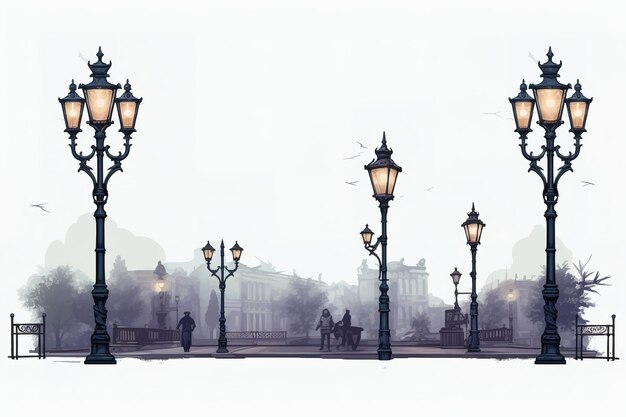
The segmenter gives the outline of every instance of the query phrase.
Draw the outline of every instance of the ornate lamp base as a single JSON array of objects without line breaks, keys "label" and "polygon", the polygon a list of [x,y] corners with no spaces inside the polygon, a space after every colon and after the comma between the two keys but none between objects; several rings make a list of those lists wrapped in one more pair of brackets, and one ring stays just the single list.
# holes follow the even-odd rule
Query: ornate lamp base
[{"label": "ornate lamp base", "polygon": [[535,364],[554,364],[558,365],[562,364],[566,364],[566,361],[564,357],[559,353],[557,354],[542,354],[537,357],[535,361]]},{"label": "ornate lamp base", "polygon": [[379,349],[378,352],[378,359],[381,360],[391,360],[392,358],[392,353],[391,349]]},{"label": "ornate lamp base", "polygon": [[91,354],[85,358],[84,364],[117,364],[116,360],[114,356],[110,354]]},{"label": "ornate lamp base", "polygon": [[227,348],[227,339],[224,337],[220,337],[218,341],[218,348],[216,351],[216,353],[227,353],[229,352]]}]

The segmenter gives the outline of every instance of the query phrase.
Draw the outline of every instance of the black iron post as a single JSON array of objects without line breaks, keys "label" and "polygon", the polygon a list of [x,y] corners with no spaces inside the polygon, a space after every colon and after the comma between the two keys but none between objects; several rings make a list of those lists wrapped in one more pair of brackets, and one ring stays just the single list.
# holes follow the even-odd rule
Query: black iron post
[{"label": "black iron post", "polygon": [[[130,93],[131,87],[127,80],[124,94],[116,99],[116,91],[122,87],[118,84],[110,84],[107,80],[111,63],[107,64],[102,61],[103,54],[100,48],[97,54],[98,61],[88,65],[92,72],[92,81],[88,84],[80,84],[79,88],[83,89],[86,100],[78,95],[74,81],[70,85],[69,95],[58,101],[61,103],[66,127],[65,131],[69,134],[71,152],[74,158],[79,161],[79,170],[84,172],[91,178],[93,185],[92,197],[96,208],[94,214],[96,225],[96,243],[95,247],[96,259],[95,283],[92,291],[95,326],[91,339],[91,352],[85,359],[85,364],[115,364],[116,360],[109,350],[110,337],[107,331],[107,315],[106,304],[109,294],[105,279],[105,219],[107,215],[104,207],[108,199],[108,182],[114,173],[122,170],[121,163],[129,154],[131,134],[135,132],[134,128],[138,109],[141,99],[137,99]],[[106,129],[114,123],[111,119],[114,104],[117,104],[124,141],[124,151],[116,155],[109,152],[109,145],[105,145]],[[77,133],[81,132],[80,123],[85,102],[91,119],[86,123],[95,129],[95,145],[91,145],[91,151],[87,156],[76,150]],[[105,155],[112,163],[105,173],[104,160]],[[95,156],[96,163],[95,172],[88,164]]]},{"label": "black iron post", "polygon": [[512,343],[513,339],[513,308],[512,301],[510,301],[509,304],[509,328],[511,332],[510,342],[511,341]]},{"label": "black iron post", "polygon": [[[557,80],[562,63],[557,64],[552,61],[553,54],[550,48],[547,54],[548,61],[543,64],[538,63],[541,70],[542,83],[530,85],[534,98],[526,94],[527,86],[523,80],[518,96],[509,100],[512,104],[516,128],[521,140],[520,147],[523,155],[530,163],[529,171],[533,171],[541,178],[543,185],[543,197],[546,208],[544,215],[546,222],[546,279],[542,293],[545,304],[544,308],[545,328],[541,338],[542,348],[541,353],[536,359],[535,364],[565,364],[565,359],[560,352],[560,337],[558,333],[556,304],[559,296],[558,286],[556,282],[555,239],[555,222],[557,215],[555,207],[558,201],[558,183],[564,172],[573,171],[571,163],[580,153],[582,134],[586,131],[585,127],[589,106],[592,100],[585,97],[581,91],[581,84],[577,82],[572,96],[565,99],[566,92],[572,85],[562,84]],[[560,145],[555,145],[556,129],[564,123],[561,119],[563,107],[567,107],[571,126],[570,132],[574,134],[574,152],[564,156],[560,151]],[[536,102],[539,115],[538,123],[545,131],[545,143],[539,156],[527,151],[527,134],[532,131],[530,124]],[[554,161],[555,154],[564,164],[558,168],[555,176]],[[546,156],[546,171],[537,164]]]},{"label": "black iron post", "polygon": [[472,284],[470,310],[470,331],[467,352],[480,352],[480,344],[478,326],[478,308],[476,286],[476,262],[477,244],[471,244],[472,266],[472,270],[470,274]]},{"label": "black iron post", "polygon": [[[370,230],[368,226],[361,232],[364,242],[364,246],[371,256],[375,257],[379,264],[379,279],[380,283],[379,288],[380,292],[379,301],[379,330],[378,347],[377,351],[379,360],[390,360],[392,355],[390,339],[389,314],[390,310],[389,296],[388,294],[389,288],[387,276],[387,238],[386,229],[388,205],[388,201],[380,201],[381,219],[381,224],[382,230],[381,235],[377,240],[375,244],[371,246],[371,239],[374,233]],[[381,257],[375,252],[379,245],[381,245]]]},{"label": "black iron post", "polygon": [[392,353],[390,339],[389,314],[390,310],[388,290],[389,290],[387,275],[387,213],[389,205],[387,200],[380,200],[381,222],[381,236],[380,240],[381,246],[381,263],[380,268],[381,282],[379,288],[380,292],[379,301],[379,313],[380,313],[378,354],[379,360],[390,360]]},{"label": "black iron post", "polygon": [[179,304],[180,298],[179,296],[175,296],[176,314],[176,321],[177,325],[179,321]]},{"label": "black iron post", "polygon": [[222,239],[220,247],[220,266],[214,270],[209,266],[215,249],[207,241],[207,245],[202,249],[207,263],[207,268],[210,272],[212,276],[214,276],[218,279],[220,292],[220,309],[219,328],[220,332],[218,342],[218,348],[216,353],[228,353],[226,332],[225,303],[225,292],[227,279],[232,276],[238,268],[241,254],[243,250],[237,243],[230,249],[233,255],[235,266],[232,270],[225,266],[224,261],[224,243]]},{"label": "black iron post", "polygon": [[514,335],[513,334],[513,290],[511,289],[510,288],[508,296],[509,312],[509,328],[511,333],[509,342],[513,342]]},{"label": "black iron post", "polygon": [[[391,158],[393,151],[387,147],[386,136],[383,132],[382,145],[375,150],[377,158],[364,167],[368,171],[374,192],[373,197],[378,201],[381,214],[381,235],[375,244],[371,246],[371,240],[374,234],[367,226],[361,233],[366,251],[377,258],[379,265],[380,294],[379,299],[379,321],[378,360],[390,360],[392,357],[391,340],[389,320],[390,305],[388,292],[389,288],[387,276],[387,215],[390,201],[394,198],[393,193],[398,173],[403,170]],[[381,257],[379,258],[375,251],[380,243],[381,247]]]},{"label": "black iron post", "polygon": [[472,260],[472,269],[470,275],[472,283],[471,292],[470,315],[470,333],[468,339],[468,347],[467,352],[480,352],[480,346],[478,324],[478,308],[476,286],[476,258],[477,248],[480,243],[482,232],[485,225],[479,218],[479,213],[475,211],[474,203],[472,203],[472,209],[468,214],[468,218],[462,225],[466,234],[467,244],[470,245]]}]

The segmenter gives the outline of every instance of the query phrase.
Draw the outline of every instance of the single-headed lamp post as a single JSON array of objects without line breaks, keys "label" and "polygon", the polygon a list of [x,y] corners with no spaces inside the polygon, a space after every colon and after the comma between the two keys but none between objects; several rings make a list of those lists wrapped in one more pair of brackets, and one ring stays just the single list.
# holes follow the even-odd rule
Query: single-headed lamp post
[{"label": "single-headed lamp post", "polygon": [[[393,151],[387,147],[386,136],[383,132],[382,146],[375,150],[377,158],[364,167],[368,172],[374,193],[373,197],[378,201],[381,214],[381,235],[374,245],[370,244],[374,233],[367,227],[360,233],[366,250],[377,258],[379,263],[379,279],[380,283],[379,316],[378,360],[390,360],[392,355],[390,339],[389,316],[390,312],[387,277],[387,213],[390,201],[394,198],[393,194],[398,173],[403,170],[391,158]],[[381,247],[381,257],[379,258],[375,251],[380,243]]]},{"label": "single-headed lamp post", "polygon": [[[565,364],[565,359],[560,352],[560,337],[558,333],[556,304],[559,294],[556,278],[555,241],[555,222],[557,215],[555,209],[558,199],[558,183],[564,173],[572,170],[571,162],[579,156],[581,145],[582,133],[586,132],[585,128],[589,106],[593,99],[584,97],[581,90],[582,88],[578,80],[575,86],[575,91],[569,98],[565,98],[567,91],[572,85],[561,83],[557,80],[562,63],[557,64],[552,61],[553,54],[550,48],[547,54],[548,61],[543,64],[538,63],[543,80],[538,84],[530,84],[534,97],[528,96],[526,83],[522,82],[519,93],[515,98],[509,99],[512,106],[516,127],[515,132],[519,133],[521,141],[520,146],[523,155],[530,163],[529,171],[533,171],[541,178],[543,185],[543,198],[547,208],[544,215],[546,222],[546,280],[543,288],[545,328],[541,338],[542,349],[540,355],[535,359],[535,364]],[[563,155],[560,151],[560,145],[555,145],[556,129],[563,124],[562,117],[563,107],[567,107],[570,123],[570,131],[574,136],[574,151]],[[538,123],[545,131],[545,145],[541,146],[542,151],[537,155],[527,151],[527,140],[535,104],[539,117]],[[558,168],[555,177],[554,160],[555,154],[564,164]],[[545,170],[537,164],[545,157],[547,162]]]},{"label": "single-headed lamp post", "polygon": [[507,299],[509,307],[509,328],[511,333],[510,338],[510,342],[514,341],[513,340],[513,302],[515,299],[515,295],[512,288],[508,291],[507,295]]},{"label": "single-headed lamp post", "polygon": [[458,304],[458,295],[469,295],[472,293],[468,292],[459,292],[457,287],[460,281],[460,279],[462,275],[455,266],[454,270],[450,275],[452,279],[452,280],[455,287],[455,301],[454,308],[458,313],[461,310],[459,305]]},{"label": "single-headed lamp post", "polygon": [[232,270],[224,265],[224,243],[222,239],[220,247],[220,254],[221,262],[220,266],[215,269],[210,268],[210,264],[215,250],[208,241],[206,245],[202,248],[203,255],[207,263],[207,268],[210,272],[212,276],[214,276],[218,279],[221,296],[219,325],[220,333],[218,341],[218,346],[217,353],[228,353],[227,345],[226,328],[225,323],[226,323],[224,303],[225,303],[225,291],[227,279],[232,276],[238,268],[243,249],[236,242],[230,250],[236,267]]},{"label": "single-headed lamp post", "polygon": [[475,207],[473,202],[471,212],[468,213],[468,218],[462,225],[466,234],[467,244],[470,245],[472,258],[472,270],[470,274],[472,283],[470,310],[470,331],[467,352],[480,352],[480,344],[478,326],[478,308],[476,286],[476,256],[477,248],[480,243],[481,236],[485,225],[479,218],[479,213],[475,211]]},{"label": "single-headed lamp post", "polygon": [[159,308],[156,313],[157,317],[157,323],[159,329],[166,329],[166,319],[168,312],[165,307],[165,303],[164,299],[166,290],[166,282],[165,277],[167,276],[167,272],[163,264],[159,260],[157,266],[154,271],[157,276],[155,287],[159,298]]},{"label": "single-headed lamp post", "polygon": [[[94,306],[95,329],[91,337],[91,353],[86,357],[85,364],[115,364],[116,360],[109,350],[110,337],[107,331],[107,316],[106,303],[109,293],[105,279],[105,222],[106,214],[104,207],[108,198],[108,181],[114,173],[122,170],[121,163],[129,154],[131,134],[135,131],[135,126],[139,105],[142,100],[134,97],[131,92],[131,87],[127,80],[125,91],[120,97],[116,98],[116,93],[121,84],[112,84],[107,81],[108,73],[111,63],[106,64],[102,60],[103,53],[100,48],[97,54],[98,61],[88,65],[92,72],[92,82],[78,86],[83,92],[84,98],[78,94],[73,79],[67,96],[58,100],[61,104],[66,129],[64,131],[69,134],[71,152],[74,158],[79,161],[79,170],[84,172],[91,178],[93,185],[92,197],[96,207],[94,215],[96,222],[96,265],[95,284],[92,291]],[[115,103],[117,107],[121,126],[120,131],[124,136],[124,151],[116,155],[109,152],[109,145],[105,145],[106,129],[113,124],[112,114]],[[95,144],[91,146],[91,151],[86,155],[76,150],[77,134],[82,131],[80,127],[85,103],[87,107],[89,120],[87,122],[95,131]],[[112,165],[105,171],[104,163],[104,155],[112,161]],[[95,169],[87,164],[95,157]]]}]

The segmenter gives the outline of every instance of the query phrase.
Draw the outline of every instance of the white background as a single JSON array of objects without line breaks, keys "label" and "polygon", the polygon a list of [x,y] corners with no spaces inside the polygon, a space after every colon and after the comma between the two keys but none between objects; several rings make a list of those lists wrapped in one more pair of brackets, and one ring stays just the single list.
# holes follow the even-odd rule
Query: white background
[{"label": "white background", "polygon": [[[557,60],[563,59],[562,82],[573,84],[580,77],[585,95],[594,97],[581,156],[561,182],[557,234],[578,261],[593,253],[592,267],[614,276],[596,308],[588,314],[592,321],[604,323],[613,312],[618,315],[618,334],[625,309],[617,301],[623,294],[624,195],[620,172],[625,148],[622,133],[626,30],[619,10],[583,2],[524,2],[509,6],[499,2],[447,2],[443,5],[395,2],[186,2],[4,2],[0,11],[0,178],[2,190],[0,260],[4,277],[0,294],[0,318],[14,312],[25,316],[15,292],[41,264],[50,241],[60,239],[80,215],[92,211],[90,184],[69,153],[57,97],[65,96],[70,79],[87,83],[89,72],[78,52],[93,61],[99,44],[112,63],[111,82],[123,82],[129,76],[136,96],[144,96],[131,155],[110,184],[111,196],[106,210],[119,226],[160,242],[170,262],[186,260],[208,239],[238,240],[251,260],[258,257],[308,277],[323,273],[325,281],[352,280],[363,256],[358,233],[367,221],[377,233],[379,214],[364,170],[385,129],[397,163],[403,167],[389,214],[390,259],[427,260],[431,291],[451,302],[448,273],[456,266],[468,271],[469,255],[460,226],[473,200],[487,225],[479,253],[479,286],[490,272],[511,265],[511,246],[544,220],[540,183],[520,155],[507,98],[516,95],[521,78],[539,83],[539,70],[528,54],[543,60],[550,44]],[[95,415],[180,411],[181,403],[236,415],[251,410],[263,415],[335,415],[345,406],[343,391],[356,401],[346,412],[380,413],[384,410],[437,415],[523,413],[543,409],[592,413],[593,395],[603,395],[603,404],[624,405],[616,390],[624,384],[623,363],[570,363],[564,367],[535,367],[530,361],[396,360],[390,363],[305,360],[125,362],[116,367],[94,368],[72,363],[2,360],[2,404],[14,415],[34,415],[35,409],[64,402],[66,413],[57,409],[53,415],[85,415],[102,403]],[[28,411],[16,405],[37,393],[45,399]],[[28,203],[48,202],[52,215],[28,208]],[[568,148],[572,138],[564,125],[559,131],[559,143]],[[356,139],[371,148],[354,161],[342,159],[360,152]],[[8,327],[0,338],[1,350],[8,353]],[[91,140],[88,126],[78,141],[86,148]],[[114,149],[122,143],[111,127],[109,136]],[[538,127],[530,145],[541,144]],[[594,182],[594,187],[581,187],[581,179]],[[482,114],[499,110],[502,118]],[[343,183],[358,180],[357,188]]]}]

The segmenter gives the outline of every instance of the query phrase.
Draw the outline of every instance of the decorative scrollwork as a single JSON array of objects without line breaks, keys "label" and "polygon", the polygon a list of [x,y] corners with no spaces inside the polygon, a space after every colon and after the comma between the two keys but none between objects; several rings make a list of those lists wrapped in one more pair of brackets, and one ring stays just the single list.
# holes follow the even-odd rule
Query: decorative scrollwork
[{"label": "decorative scrollwork", "polygon": [[113,164],[108,170],[109,171],[106,176],[104,180],[104,189],[107,190],[108,182],[111,177],[115,172],[119,171],[123,171],[122,167],[121,166],[121,162],[117,160],[115,160]]},{"label": "decorative scrollwork", "polygon": [[110,147],[109,145],[105,146],[105,152],[108,158],[115,162],[120,162],[126,158],[129,154],[132,144],[129,143],[130,139],[130,137],[125,137],[124,150],[124,152],[119,151],[118,155],[114,155],[109,152]]},{"label": "decorative scrollwork", "polygon": [[[558,169],[558,172],[556,177],[554,181],[554,185],[555,189],[557,188],[559,180],[564,173],[568,171],[573,172],[573,170],[571,164],[569,160],[565,160],[564,164]],[[557,198],[558,196],[558,191],[557,193]]]},{"label": "decorative scrollwork", "polygon": [[609,330],[609,326],[603,325],[589,325],[587,326],[582,326],[582,334],[587,335],[596,335],[607,334]]},{"label": "decorative scrollwork", "polygon": [[573,138],[575,139],[575,143],[574,145],[575,149],[573,153],[570,151],[568,155],[564,155],[560,153],[560,145],[555,146],[555,152],[556,154],[563,162],[568,163],[572,161],[578,157],[582,146],[581,142],[580,144],[581,137],[578,136],[578,137]]},{"label": "decorative scrollwork", "polygon": [[545,154],[547,150],[545,145],[541,145],[542,152],[538,155],[534,155],[532,151],[530,152],[529,152],[525,149],[527,148],[526,137],[521,137],[521,142],[519,146],[520,146],[523,156],[529,161],[538,161],[542,159]]},{"label": "decorative scrollwork", "polygon": [[78,152],[76,150],[76,146],[77,146],[75,137],[71,137],[70,139],[71,141],[70,145],[69,145],[71,149],[73,157],[80,162],[86,162],[92,159],[96,152],[96,146],[94,145],[91,146],[91,150],[90,154],[85,156],[82,151]]},{"label": "decorative scrollwork", "polygon": [[82,171],[86,173],[91,179],[94,187],[95,189],[97,182],[97,180],[93,173],[93,169],[88,165],[86,160],[80,162],[78,172]]},{"label": "decorative scrollwork", "polygon": [[95,304],[94,304],[93,308],[95,321],[96,322],[96,326],[99,326],[106,329],[107,311],[103,302],[99,302]]},{"label": "decorative scrollwork", "polygon": [[27,334],[36,334],[40,333],[40,325],[38,324],[17,324],[16,327],[18,333]]},{"label": "decorative scrollwork", "polygon": [[547,188],[548,184],[547,180],[545,176],[542,171],[543,171],[543,168],[539,166],[536,160],[532,160],[530,163],[530,167],[527,172],[529,172],[533,171],[534,172],[539,176],[542,181],[544,188],[544,193]]},{"label": "decorative scrollwork", "polygon": [[256,338],[259,339],[284,339],[286,336],[286,332],[282,331],[258,331],[260,332],[256,332]]},{"label": "decorative scrollwork", "polygon": [[254,332],[249,332],[244,331],[240,332],[226,332],[226,336],[231,339],[253,339],[254,337]]},{"label": "decorative scrollwork", "polygon": [[382,263],[380,258],[376,252],[375,252],[377,248],[381,242],[381,237],[379,236],[375,244],[374,245],[370,245],[366,244],[365,247],[369,254],[369,256],[374,256],[376,259],[379,265],[379,269],[378,280],[381,281],[382,271]]},{"label": "decorative scrollwork", "polygon": [[544,314],[546,326],[546,331],[556,332],[557,326],[557,317],[558,313],[554,301],[550,300],[544,306]]}]

